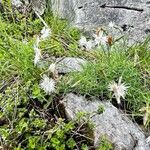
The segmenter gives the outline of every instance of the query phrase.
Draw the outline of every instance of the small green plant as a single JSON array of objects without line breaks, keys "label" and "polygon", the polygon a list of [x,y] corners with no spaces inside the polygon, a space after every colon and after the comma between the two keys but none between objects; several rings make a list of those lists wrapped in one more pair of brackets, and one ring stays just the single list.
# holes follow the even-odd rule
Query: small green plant
[{"label": "small green plant", "polygon": [[85,112],[84,111],[80,111],[79,113],[78,111],[76,118],[77,116],[77,122],[80,122],[78,123],[85,121],[87,121],[88,117],[88,114]]},{"label": "small green plant", "polygon": [[98,114],[102,114],[105,110],[104,106],[103,105],[99,105],[97,112]]},{"label": "small green plant", "polygon": [[103,136],[100,142],[100,146],[98,150],[113,150],[113,147],[110,141],[109,142],[105,136]]},{"label": "small green plant", "polygon": [[[119,77],[122,76],[122,82],[127,84],[128,87],[125,99],[127,101],[128,105],[128,109],[133,111],[134,112],[139,112],[139,110],[143,105],[143,104],[148,97],[149,93],[148,86],[149,84],[147,79],[145,79],[144,78],[145,82],[143,82],[143,78],[141,76],[141,69],[140,71],[138,67],[135,67],[134,63],[128,56],[125,51],[120,50],[116,51],[112,51],[109,56],[104,53],[104,52],[100,50],[96,52],[96,62],[89,62],[82,72],[72,73],[68,77],[63,79],[65,80],[69,79],[68,81],[64,81],[70,85],[67,87],[71,87],[71,85],[75,85],[71,90],[81,94],[90,96],[101,97],[103,101],[103,99],[107,99],[108,100],[112,98],[108,89],[109,84],[113,81],[118,81]],[[67,88],[65,84],[64,89],[65,87],[68,91],[71,89]],[[64,82],[63,80],[62,78],[62,82]]]}]

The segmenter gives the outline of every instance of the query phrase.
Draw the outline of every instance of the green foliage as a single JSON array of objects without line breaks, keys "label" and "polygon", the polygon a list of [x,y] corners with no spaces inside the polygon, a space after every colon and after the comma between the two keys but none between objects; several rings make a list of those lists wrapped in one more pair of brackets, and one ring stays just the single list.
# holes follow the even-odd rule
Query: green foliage
[{"label": "green foliage", "polygon": [[100,142],[100,145],[99,150],[113,150],[113,147],[110,141],[107,140],[106,137],[103,137]]},{"label": "green foliage", "polygon": [[[143,77],[141,77],[141,70],[139,70],[139,68],[135,66],[134,62],[129,56],[128,58],[127,52],[123,50],[113,51],[112,51],[108,54],[100,50],[95,52],[96,54],[95,58],[96,60],[95,62],[91,62],[86,65],[88,66],[85,66],[83,71],[78,73],[72,73],[68,76],[63,79],[62,78],[62,83],[66,80],[67,85],[63,85],[63,88],[66,88],[66,92],[67,92],[71,89],[71,90],[84,95],[94,96],[98,97],[102,97],[106,99],[110,99],[110,93],[108,90],[108,86],[111,81],[117,81],[117,83],[119,78],[121,75],[123,80],[122,82],[129,86],[126,97],[126,99],[128,103],[128,107],[130,110],[138,112],[139,110],[143,105],[148,97],[150,93],[148,87],[149,83],[148,79],[144,79],[146,83],[143,83]],[[147,49],[144,50],[147,51]]]},{"label": "green foliage", "polygon": [[88,146],[85,144],[83,144],[81,148],[81,150],[89,150]]},{"label": "green foliage", "polygon": [[[50,96],[47,100],[45,93],[43,93],[39,87],[39,83],[44,69],[36,67],[33,63],[34,57],[34,51],[33,46],[35,42],[35,37],[40,34],[40,30],[44,27],[39,19],[33,19],[32,14],[26,17],[18,12],[13,13],[11,10],[11,5],[5,5],[4,9],[9,10],[2,14],[0,14],[0,50],[0,74],[1,78],[0,83],[0,123],[1,121],[0,134],[2,138],[1,144],[9,149],[21,150],[22,149],[32,149],[45,150],[46,148],[60,150],[68,148],[73,150],[76,145],[75,140],[69,135],[74,128],[74,124],[72,122],[66,123],[60,119],[60,121],[51,123],[48,118],[52,114],[47,114],[48,108],[47,108],[51,103],[54,97]],[[70,26],[65,32],[63,28],[67,28],[67,21],[61,21],[51,15],[47,15],[47,19],[45,19],[52,29],[54,36],[67,32],[70,34],[70,38],[73,42],[73,38],[77,38],[77,29],[70,29]],[[52,39],[41,42],[40,45],[42,52],[50,50],[54,50],[52,54],[62,55],[65,50],[65,48],[61,41],[58,40],[62,37],[55,38],[57,39],[52,38]],[[49,49],[45,49],[50,44],[54,45]],[[51,49],[56,47],[57,49]]]},{"label": "green foliage", "polygon": [[52,131],[48,136],[49,136],[47,140],[49,140],[50,148],[57,149],[55,150],[60,150],[64,149],[64,150],[68,148],[70,149],[74,149],[74,148],[76,145],[76,143],[73,138],[68,138],[67,140],[67,135],[69,135],[69,134],[74,128],[74,124],[72,122],[66,123],[65,123],[61,120],[60,119],[57,126],[56,124]]},{"label": "green foliage", "polygon": [[87,121],[88,115],[86,112],[80,111],[78,112],[76,118],[77,116],[77,120],[78,122]]},{"label": "green foliage", "polygon": [[105,110],[104,106],[103,105],[99,105],[98,110],[98,114],[102,114]]},{"label": "green foliage", "polygon": [[[12,12],[10,0],[3,1],[4,11],[0,15],[0,88],[0,134],[2,138],[1,144],[8,149],[20,150],[27,149],[43,150],[48,149],[60,150],[71,149],[75,149],[79,142],[72,135],[72,131],[75,130],[75,126],[73,122],[61,120],[57,118],[61,117],[55,104],[60,97],[68,92],[74,92],[88,96],[98,97],[102,100],[104,99],[114,101],[111,94],[108,90],[108,84],[115,79],[116,83],[121,75],[123,80],[129,87],[125,98],[125,102],[130,113],[139,116],[145,116],[146,104],[150,103],[150,90],[149,92],[150,82],[149,78],[150,74],[150,53],[149,49],[150,41],[148,37],[145,42],[128,47],[124,45],[114,45],[109,52],[104,51],[100,48],[89,52],[83,51],[79,49],[78,42],[80,38],[80,33],[78,29],[70,27],[70,26],[66,20],[61,20],[54,16],[49,12],[42,16],[52,30],[52,34],[51,37],[44,41],[40,42],[39,46],[41,50],[43,58],[42,59],[41,67],[36,67],[33,62],[34,58],[34,51],[33,46],[36,40],[36,36],[40,34],[40,32],[44,25],[42,23],[38,18],[34,18],[32,13],[26,15],[22,14],[17,11]],[[56,57],[69,56],[85,58],[90,62],[84,67],[82,72],[72,73],[66,75],[58,81],[57,92],[52,95],[47,95],[40,89],[39,84],[43,73],[44,73],[51,61],[44,60],[47,55]],[[89,121],[89,115],[79,111],[77,118],[77,122],[85,121],[90,128],[94,128],[93,123]],[[100,150],[107,150],[112,149],[111,145],[105,138],[101,140],[100,146]],[[80,146],[82,150],[88,150],[88,142],[81,142]],[[103,106],[100,106],[96,113],[103,113],[104,109]],[[149,116],[145,126],[149,129]],[[144,111],[139,111],[142,107]]]}]

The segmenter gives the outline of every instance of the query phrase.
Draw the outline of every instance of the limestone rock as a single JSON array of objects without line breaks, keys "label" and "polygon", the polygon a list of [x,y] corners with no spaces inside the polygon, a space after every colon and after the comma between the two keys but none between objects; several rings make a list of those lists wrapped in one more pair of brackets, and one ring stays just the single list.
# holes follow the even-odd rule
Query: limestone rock
[{"label": "limestone rock", "polygon": [[34,11],[38,12],[39,15],[42,15],[44,12],[46,8],[46,0],[31,0],[32,2],[32,7]]},{"label": "limestone rock", "polygon": [[57,57],[56,62],[59,62],[56,64],[56,68],[59,73],[67,73],[77,71],[82,71],[82,67],[86,64],[86,61],[83,59],[71,57],[68,57],[64,58],[58,58]]},{"label": "limestone rock", "polygon": [[141,41],[146,35],[150,33],[150,1],[148,0],[96,0],[51,0],[51,6],[54,13],[55,14],[59,15],[60,17],[64,19],[64,18],[68,19],[71,23],[73,25],[87,31],[99,27],[103,26],[105,27],[106,26],[112,21],[116,23],[116,25],[120,27],[125,35],[129,37],[131,41]]},{"label": "limestone rock", "polygon": [[[111,141],[114,146],[115,150],[143,150],[149,150],[150,148],[146,143],[145,135],[144,134],[140,128],[135,124],[126,116],[109,102],[103,102],[99,100],[87,101],[84,97],[75,95],[75,94],[70,93],[64,98],[63,102],[65,109],[67,115],[69,119],[74,120],[76,120],[77,113],[80,112],[84,112],[90,115],[90,121],[94,122],[95,128],[93,129],[94,135],[94,141],[95,147],[98,147],[100,139],[101,139],[103,135],[107,137],[109,141]],[[96,113],[100,105],[104,107],[104,112],[100,114]]]}]

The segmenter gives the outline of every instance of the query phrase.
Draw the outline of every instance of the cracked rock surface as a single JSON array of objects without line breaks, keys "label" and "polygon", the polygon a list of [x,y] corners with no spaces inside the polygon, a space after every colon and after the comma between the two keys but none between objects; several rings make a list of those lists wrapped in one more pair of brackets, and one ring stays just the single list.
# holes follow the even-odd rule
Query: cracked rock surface
[{"label": "cracked rock surface", "polygon": [[[108,23],[112,21],[116,23],[116,25],[122,28],[123,33],[120,33],[129,36],[131,42],[140,41],[149,34],[150,34],[150,1],[148,0],[95,0],[52,0],[51,2],[51,6],[54,13],[58,15],[62,18],[66,18],[75,26],[85,30],[86,31],[90,30],[94,28],[104,26],[104,27],[108,25]],[[118,32],[117,35],[119,34]]]},{"label": "cracked rock surface", "polygon": [[[72,120],[76,120],[77,118],[77,113],[82,112],[86,113],[91,116],[90,121],[94,122],[95,128],[93,129],[94,137],[94,144],[97,148],[98,147],[100,139],[104,136],[108,137],[109,142],[110,140],[114,146],[114,150],[149,150],[150,148],[147,144],[145,136],[141,129],[139,128],[137,124],[135,124],[124,114],[115,107],[109,102],[105,101],[106,102],[103,102],[99,100],[95,100],[89,101],[83,97],[82,96],[78,96],[72,93],[69,93],[63,100],[63,105],[64,105],[67,117]],[[99,106],[103,106],[104,110],[103,113],[99,114],[100,113],[94,113],[98,111]]]}]

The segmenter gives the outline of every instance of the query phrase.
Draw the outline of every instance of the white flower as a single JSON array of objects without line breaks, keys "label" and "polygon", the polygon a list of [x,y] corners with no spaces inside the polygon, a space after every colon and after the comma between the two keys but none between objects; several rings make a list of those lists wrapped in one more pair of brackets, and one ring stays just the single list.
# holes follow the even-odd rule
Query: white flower
[{"label": "white flower", "polygon": [[93,36],[95,40],[95,44],[98,44],[99,46],[100,41],[103,36],[103,31],[101,29],[98,33],[93,35]]},{"label": "white flower", "polygon": [[103,31],[101,31],[97,34],[92,35],[94,36],[94,38],[95,44],[99,46],[100,44],[104,46],[107,44],[108,38],[105,36],[103,36]]},{"label": "white flower", "polygon": [[86,48],[86,50],[91,50],[95,45],[94,41],[92,40],[88,40],[90,41],[87,41],[85,46]]},{"label": "white flower", "polygon": [[118,104],[120,104],[121,100],[119,99],[122,98],[120,97],[125,98],[126,93],[128,88],[124,83],[121,83],[122,76],[121,78],[120,76],[118,83],[114,82],[114,80],[111,84],[110,83],[108,87],[109,91],[112,91],[114,96],[115,96],[116,99]]},{"label": "white flower", "polygon": [[85,37],[83,36],[82,35],[79,41],[79,46],[82,47],[86,45],[87,41]]},{"label": "white flower", "polygon": [[104,36],[100,37],[102,36],[95,36],[95,44],[99,46],[100,44],[104,46],[107,44],[108,38],[106,36],[102,37]]},{"label": "white flower", "polygon": [[56,68],[56,64],[54,63],[53,63],[49,66],[49,70],[51,73],[55,73]]},{"label": "white flower", "polygon": [[83,36],[81,36],[81,39],[79,41],[79,46],[82,48],[84,48],[85,46],[86,50],[91,50],[95,45],[94,41],[92,40],[87,41],[87,39]]},{"label": "white flower", "polygon": [[109,22],[109,25],[108,25],[110,28],[114,28],[115,24],[114,22]]},{"label": "white flower", "polygon": [[39,62],[42,57],[40,49],[39,48],[38,49],[40,40],[39,36],[37,36],[36,41],[36,42],[33,47],[34,47],[35,56],[34,59],[34,65],[36,66],[38,62]]},{"label": "white flower", "polygon": [[34,63],[35,67],[40,60],[42,56],[41,53],[40,49],[38,48],[36,44],[34,46],[35,57],[34,58]]},{"label": "white flower", "polygon": [[40,39],[43,40],[44,40],[50,36],[51,34],[51,29],[47,27],[44,26],[42,30],[41,31],[41,35]]},{"label": "white flower", "polygon": [[55,80],[51,79],[53,78],[48,78],[48,76],[47,75],[43,75],[43,79],[40,84],[40,87],[48,94],[53,93],[55,90]]},{"label": "white flower", "polygon": [[108,41],[108,37],[104,36],[105,37],[102,37],[100,41],[101,45],[106,46],[106,45]]}]

